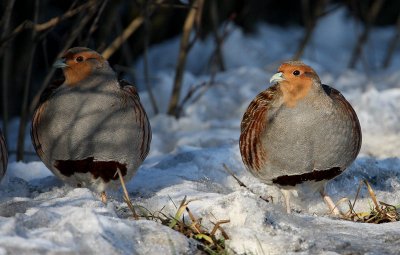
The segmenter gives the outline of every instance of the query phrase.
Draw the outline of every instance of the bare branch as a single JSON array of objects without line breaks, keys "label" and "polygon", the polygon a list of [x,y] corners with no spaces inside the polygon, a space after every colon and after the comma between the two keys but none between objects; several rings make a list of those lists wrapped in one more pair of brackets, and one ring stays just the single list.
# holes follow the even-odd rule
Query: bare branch
[{"label": "bare branch", "polygon": [[106,59],[108,59],[114,54],[117,49],[119,49],[122,44],[139,28],[142,24],[144,20],[144,16],[139,16],[135,18],[134,18],[128,26],[123,32],[120,36],[119,36],[102,52],[102,56]]},{"label": "bare branch", "polygon": [[9,34],[3,37],[0,41],[0,45],[13,38],[20,33],[26,29],[33,29],[37,32],[41,32],[49,29],[54,27],[59,24],[59,23],[80,13],[84,10],[92,8],[95,1],[92,0],[74,9],[68,11],[62,15],[51,19],[46,22],[40,24],[36,24],[36,23],[29,20],[27,20],[23,22],[19,25]]},{"label": "bare branch", "polygon": [[313,7],[312,13],[309,13],[308,9],[310,5],[310,1],[308,0],[302,0],[303,17],[305,21],[305,25],[306,29],[303,37],[301,40],[297,50],[293,58],[294,59],[299,59],[303,54],[305,49],[312,37],[315,28],[319,17],[320,17],[323,12],[325,5],[325,0],[318,0],[316,5],[317,6]]},{"label": "bare branch", "polygon": [[357,43],[354,48],[353,51],[348,67],[350,68],[354,68],[362,53],[362,50],[364,45],[368,40],[369,34],[372,28],[372,26],[376,18],[382,7],[385,0],[374,0],[372,4],[368,11],[367,19],[362,33],[359,37]]},{"label": "bare branch", "polygon": [[[28,103],[29,89],[31,82],[31,77],[34,57],[36,49],[37,43],[36,37],[37,31],[32,29],[31,36],[31,44],[28,60],[27,70],[24,87],[23,89],[22,102],[20,118],[19,130],[18,131],[17,150],[16,161],[23,161],[24,157],[25,133],[29,110],[28,107]],[[39,0],[35,0],[34,16],[34,20],[35,24],[38,20],[39,14]]]},{"label": "bare branch", "polygon": [[87,46],[89,43],[89,41],[94,32],[97,30],[97,26],[101,16],[108,2],[108,0],[103,0],[103,1],[92,24],[87,35],[85,40],[83,44],[83,45]]},{"label": "bare branch", "polygon": [[[177,111],[181,90],[184,70],[185,68],[187,55],[191,44],[189,42],[190,34],[194,25],[197,14],[197,8],[191,8],[186,18],[183,29],[183,32],[181,37],[180,48],[177,65],[173,88],[169,105],[168,110],[168,114],[177,117],[178,113]],[[205,0],[195,0],[191,6],[197,6]]]},{"label": "bare branch", "polygon": [[393,54],[395,50],[399,43],[400,37],[400,12],[397,19],[396,31],[395,34],[391,40],[389,44],[385,58],[384,57],[383,67],[386,68],[390,65],[392,58],[394,54]]},{"label": "bare branch", "polygon": [[[9,75],[10,71],[11,51],[7,50],[8,44],[5,44],[0,50],[0,57],[2,54],[2,50],[5,49],[5,56],[3,57],[2,78],[2,106],[3,128],[3,133],[6,141],[8,137],[8,93]],[[4,39],[9,30],[10,20],[15,1],[16,0],[9,0],[6,6],[4,14],[2,21],[3,25],[3,32],[0,39]]]},{"label": "bare branch", "polygon": [[144,25],[144,48],[143,57],[144,73],[145,85],[147,89],[153,109],[154,114],[158,114],[159,110],[152,90],[152,86],[149,78],[150,74],[149,74],[148,53],[149,42],[150,30],[150,17],[149,2],[145,0],[144,7],[144,18],[145,16]]}]

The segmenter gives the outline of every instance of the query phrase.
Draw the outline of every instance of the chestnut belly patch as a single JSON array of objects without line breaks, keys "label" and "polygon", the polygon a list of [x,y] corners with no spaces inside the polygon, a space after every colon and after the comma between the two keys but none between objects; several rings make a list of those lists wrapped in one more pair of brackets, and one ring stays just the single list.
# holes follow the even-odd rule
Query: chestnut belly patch
[{"label": "chestnut belly patch", "polygon": [[126,164],[123,164],[116,161],[95,161],[93,156],[88,158],[80,160],[55,160],[54,167],[58,169],[61,174],[68,177],[76,173],[91,173],[95,179],[102,178],[104,182],[109,182],[110,180],[114,180],[118,179],[117,169],[120,169],[122,175],[125,176],[127,172]]},{"label": "chestnut belly patch", "polygon": [[317,181],[328,180],[333,178],[342,173],[342,170],[338,167],[334,167],[326,170],[315,170],[311,172],[297,175],[284,175],[273,179],[272,182],[279,185],[286,186],[294,186],[298,184],[300,184],[307,181]]}]

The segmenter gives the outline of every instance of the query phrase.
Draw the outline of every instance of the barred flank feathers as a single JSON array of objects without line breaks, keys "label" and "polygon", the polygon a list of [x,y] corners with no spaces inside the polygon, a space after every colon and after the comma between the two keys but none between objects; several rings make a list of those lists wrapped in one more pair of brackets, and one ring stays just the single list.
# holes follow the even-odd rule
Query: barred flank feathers
[{"label": "barred flank feathers", "polygon": [[269,106],[275,95],[278,89],[278,85],[275,85],[262,92],[251,102],[244,115],[241,124],[241,134],[239,143],[242,159],[247,168],[258,171],[262,168],[267,157],[267,153],[262,146],[261,135],[265,129],[267,124],[267,117]]},{"label": "barred flank feathers", "polygon": [[140,156],[142,160],[144,160],[148,154],[150,149],[150,145],[152,137],[151,127],[146,113],[140,101],[140,100],[139,96],[135,87],[131,85],[127,82],[123,80],[119,81],[121,88],[128,93],[135,109],[136,115],[138,119],[137,120],[139,123],[143,132],[142,133],[142,140],[140,152]]}]

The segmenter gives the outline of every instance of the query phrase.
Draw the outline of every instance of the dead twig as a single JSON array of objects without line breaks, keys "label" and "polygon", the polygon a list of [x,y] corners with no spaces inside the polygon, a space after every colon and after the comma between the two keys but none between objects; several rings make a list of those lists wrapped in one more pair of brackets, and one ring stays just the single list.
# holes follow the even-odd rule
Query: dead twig
[{"label": "dead twig", "polygon": [[87,46],[89,43],[89,41],[93,34],[97,29],[98,23],[103,12],[108,2],[108,0],[103,0],[103,1],[91,26],[88,33],[87,34],[86,38],[82,44],[83,45]]},{"label": "dead twig", "polygon": [[390,42],[387,50],[386,55],[383,62],[383,67],[386,68],[391,64],[392,58],[395,55],[394,52],[396,48],[399,44],[400,36],[400,14],[399,12],[397,19],[396,31],[393,37]]},{"label": "dead twig", "polygon": [[[9,44],[5,43],[0,50],[0,56],[3,56],[3,50],[5,51],[3,59],[2,64],[2,108],[3,130],[3,134],[7,142],[8,134],[8,92],[9,76],[11,64],[10,65],[11,59],[11,50],[8,49]],[[5,38],[9,30],[10,24],[10,20],[15,2],[15,0],[8,0],[2,20],[3,27],[2,28],[3,31],[1,35],[1,41]]]},{"label": "dead twig", "polygon": [[124,195],[124,197],[123,197],[125,202],[128,206],[131,211],[132,211],[134,219],[137,220],[139,219],[139,217],[135,210],[133,205],[129,197],[129,195],[127,191],[125,183],[121,172],[119,168],[118,167],[116,174],[118,174],[123,191]]},{"label": "dead twig", "polygon": [[75,8],[68,11],[62,15],[57,17],[55,17],[43,23],[38,24],[29,20],[27,20],[23,22],[19,25],[9,34],[3,37],[0,41],[0,45],[2,45],[9,40],[13,38],[17,35],[23,31],[27,29],[33,29],[37,32],[42,32],[46,30],[50,29],[56,26],[61,22],[74,16],[80,13],[85,10],[92,8],[95,1],[92,0],[85,3]]},{"label": "dead twig", "polygon": [[[168,114],[173,116],[178,117],[178,113],[177,110],[179,102],[181,91],[183,76],[186,63],[187,55],[190,49],[194,45],[195,39],[191,42],[189,41],[191,32],[196,21],[197,15],[200,15],[197,8],[191,8],[186,18],[184,25],[180,43],[180,47],[177,64],[176,71],[173,88],[168,108]],[[201,6],[204,0],[195,0],[191,6]]]},{"label": "dead twig", "polygon": [[102,52],[102,56],[106,59],[108,59],[114,54],[116,50],[120,48],[120,47],[137,29],[142,25],[144,18],[143,16],[139,16],[135,18],[134,18],[129,25],[125,29],[121,35],[114,39],[114,41]]},{"label": "dead twig", "polygon": [[374,22],[376,18],[382,7],[385,0],[375,0],[372,4],[368,11],[366,18],[366,23],[364,27],[364,29],[360,36],[359,36],[356,44],[353,50],[349,63],[348,67],[350,68],[354,68],[358,61],[362,53],[362,51],[363,47],[368,40],[368,38]]},{"label": "dead twig", "polygon": [[[246,188],[247,190],[256,195],[258,195],[257,194],[241,181],[226,164],[223,164],[223,167],[225,170],[227,172],[238,182],[239,186]],[[272,201],[272,197],[271,197],[268,199],[263,197],[259,195],[259,199],[260,198],[269,204],[270,200]]]},{"label": "dead twig", "polygon": [[[180,117],[185,106],[194,95],[196,94],[200,95],[199,96],[195,98],[197,99],[206,92],[206,91],[211,85],[212,84],[211,81],[207,81],[209,82],[204,82],[196,86],[192,86],[189,90],[188,92],[182,100],[182,101],[177,108],[177,116]],[[194,102],[195,100],[196,99],[192,100]]]},{"label": "dead twig", "polygon": [[297,50],[293,58],[294,59],[296,60],[300,58],[303,54],[305,49],[312,37],[315,28],[319,17],[320,17],[323,12],[325,5],[325,0],[321,0],[317,1],[316,5],[312,7],[312,10],[310,14],[309,12],[310,4],[310,0],[303,0],[302,3],[303,16],[305,23],[305,25],[306,29],[303,37],[301,40]]},{"label": "dead twig", "polygon": [[[37,34],[36,30],[32,30],[31,35],[31,45],[29,54],[28,61],[27,71],[25,79],[25,84],[23,89],[22,102],[20,120],[19,128],[18,132],[17,149],[16,161],[23,161],[24,157],[24,153],[25,137],[26,126],[29,114],[28,103],[29,90],[31,82],[31,78],[34,56],[36,51],[37,43]],[[35,0],[34,17],[34,22],[37,23],[39,16],[39,0]]]},{"label": "dead twig", "polygon": [[145,83],[153,109],[153,111],[155,115],[159,112],[158,108],[152,89],[152,87],[149,76],[150,76],[149,71],[148,54],[150,31],[151,27],[150,26],[150,14],[149,1],[145,1],[144,5],[144,39],[143,41],[144,45],[143,58],[143,62],[144,68],[143,68]]}]

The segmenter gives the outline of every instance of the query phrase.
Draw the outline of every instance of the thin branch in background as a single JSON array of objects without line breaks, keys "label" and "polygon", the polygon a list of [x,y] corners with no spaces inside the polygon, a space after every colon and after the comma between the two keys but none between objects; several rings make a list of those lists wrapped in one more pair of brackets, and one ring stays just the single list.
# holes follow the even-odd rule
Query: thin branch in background
[{"label": "thin branch in background", "polygon": [[114,41],[102,52],[102,56],[106,59],[109,59],[121,46],[142,24],[144,20],[144,16],[139,16],[135,18],[134,18],[129,25],[125,29],[121,35],[114,39]]},{"label": "thin branch in background", "polygon": [[91,0],[93,1],[89,1],[74,9],[69,10],[61,16],[55,17],[43,23],[37,24],[29,20],[27,20],[23,22],[18,26],[10,33],[3,37],[0,41],[0,45],[15,37],[17,35],[23,31],[27,29],[33,29],[37,31],[35,32],[42,32],[46,30],[50,29],[56,26],[61,22],[78,14],[84,11],[92,8],[95,1],[96,0]]},{"label": "thin branch in background", "polygon": [[[225,66],[223,58],[222,49],[222,45],[223,39],[220,35],[218,29],[219,24],[218,15],[218,9],[217,2],[212,0],[210,10],[211,14],[212,32],[214,39],[215,44],[215,48],[214,52],[212,56],[211,67],[211,72],[213,72],[216,68],[221,71],[225,71]],[[227,26],[225,24],[225,31]]]},{"label": "thin branch in background", "polygon": [[[122,34],[115,38],[113,42],[102,52],[102,56],[106,59],[109,59],[121,46],[143,23],[145,18],[142,14],[139,16],[134,18],[131,22],[125,29]],[[147,15],[151,16],[154,11],[154,7],[149,10],[149,14]],[[157,0],[155,5],[157,5],[163,2],[163,0]]]},{"label": "thin branch in background", "polygon": [[45,65],[45,70],[48,70],[50,68],[50,64],[48,58],[49,60],[48,56],[48,53],[47,48],[48,50],[47,46],[48,48],[47,42],[47,38],[45,38],[42,40],[41,47],[41,51],[44,57]]},{"label": "thin branch in background", "polygon": [[396,48],[399,44],[400,36],[400,14],[399,12],[397,19],[396,31],[394,35],[389,44],[386,54],[385,59],[384,57],[383,67],[386,68],[391,64],[392,58],[394,56],[394,52]]},{"label": "thin branch in background", "polygon": [[[198,99],[199,99],[201,95],[203,95],[207,89],[212,85],[211,81],[207,81],[209,82],[204,82],[196,86],[191,87],[177,108],[177,117],[179,118],[181,115],[185,106],[190,100],[193,96],[198,94],[199,96],[195,98]],[[191,101],[195,101],[194,99]]]},{"label": "thin branch in background", "polygon": [[[178,117],[178,113],[177,111],[181,90],[184,71],[186,63],[187,55],[191,47],[192,47],[195,41],[189,42],[191,32],[193,28],[196,19],[198,8],[191,8],[187,16],[184,24],[183,31],[181,38],[180,47],[177,64],[176,71],[173,88],[170,100],[168,110],[168,114],[173,116]],[[204,0],[195,0],[191,6],[197,6],[201,4]]]},{"label": "thin branch in background", "polygon": [[97,29],[98,27],[98,23],[103,12],[108,2],[108,0],[103,0],[103,1],[91,26],[85,40],[84,41],[82,45],[86,46],[88,45],[91,38],[93,34]]},{"label": "thin branch in background", "polygon": [[366,23],[364,27],[364,29],[362,33],[358,38],[357,42],[353,50],[349,63],[348,67],[350,68],[354,68],[358,61],[362,53],[362,51],[363,47],[368,40],[369,35],[372,28],[373,24],[385,1],[386,0],[375,0],[370,7],[366,16]]},{"label": "thin branch in background", "polygon": [[211,72],[213,76],[218,71],[225,71],[225,66],[222,48],[223,44],[226,40],[231,33],[233,31],[229,29],[229,25],[236,17],[236,13],[232,14],[228,20],[224,22],[222,32],[222,36],[218,30],[218,23],[219,25],[218,19],[217,6],[216,2],[212,2],[211,10],[212,30],[213,36],[214,38],[215,48],[211,56],[210,60]]},{"label": "thin branch in background", "polygon": [[[126,64],[126,66],[130,66],[133,61],[131,50],[128,43],[124,43],[121,45],[122,55],[122,59]],[[122,18],[120,15],[115,22],[115,27],[117,34],[121,34],[123,33],[123,29]],[[118,64],[117,64],[113,66],[115,69]],[[132,73],[130,69],[129,72],[127,71],[124,72]]]},{"label": "thin branch in background", "polygon": [[[31,43],[30,50],[28,58],[28,63],[26,71],[25,84],[24,84],[22,100],[19,129],[18,131],[17,150],[16,161],[24,161],[24,155],[25,133],[29,110],[28,107],[28,103],[29,89],[31,82],[31,77],[34,58],[35,53],[37,44],[37,40],[36,35],[37,34],[36,30],[31,30]],[[35,0],[34,15],[34,23],[37,23],[39,14],[39,0]]]},{"label": "thin branch in background", "polygon": [[[4,53],[2,65],[2,106],[3,128],[3,134],[7,142],[8,134],[8,94],[9,76],[11,64],[10,65],[11,59],[11,50],[9,50],[9,43],[5,43],[0,50],[0,55],[1,57],[4,49]],[[15,1],[16,0],[9,0],[7,3],[2,21],[3,26],[2,29],[3,31],[1,37],[2,41],[5,38],[9,31],[10,21]]]},{"label": "thin branch in background", "polygon": [[[86,25],[92,18],[96,12],[98,8],[97,1],[93,0],[89,2],[92,4],[90,9],[88,13],[82,13],[80,18],[78,17],[76,22],[77,24],[75,28],[68,37],[68,38],[63,47],[57,56],[56,59],[60,58],[64,53],[67,50],[71,47],[74,42]],[[41,86],[35,95],[30,105],[29,110],[31,116],[39,101],[40,96],[44,90],[48,85],[55,72],[55,68],[52,67],[49,71],[43,82]]]},{"label": "thin branch in background", "polygon": [[215,49],[210,59],[211,72],[209,82],[204,82],[196,86],[191,87],[180,103],[177,108],[177,117],[179,118],[182,114],[184,108],[189,102],[192,104],[196,103],[206,92],[215,82],[215,78],[218,71],[224,71],[218,68],[215,68],[216,64],[214,63],[217,62],[220,68],[223,68],[224,63],[223,62],[222,50],[222,46],[224,42],[231,32],[228,28],[229,23],[233,20],[233,16],[229,21],[225,22],[222,35],[218,34],[218,38],[215,43],[216,45]]},{"label": "thin branch in background", "polygon": [[315,6],[312,6],[311,14],[309,11],[310,6],[310,0],[302,0],[302,5],[303,17],[305,24],[305,32],[303,37],[300,42],[297,50],[295,54],[294,55],[293,59],[298,60],[303,54],[306,47],[310,41],[311,39],[317,23],[318,19],[323,12],[325,5],[326,5],[325,0],[318,0]]},{"label": "thin branch in background", "polygon": [[150,24],[149,1],[145,1],[144,6],[144,36],[143,40],[144,44],[143,61],[144,67],[144,75],[145,85],[147,89],[149,95],[150,101],[152,105],[154,114],[158,114],[159,110],[152,90],[152,84],[151,84],[149,76],[150,76],[149,71],[148,55],[149,39],[151,33],[150,29]]},{"label": "thin branch in background", "polygon": [[163,8],[167,8],[182,9],[187,9],[189,8],[188,5],[184,4],[180,4],[168,3],[161,3],[157,4],[157,5]]}]

